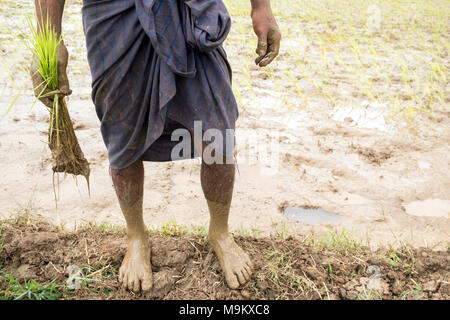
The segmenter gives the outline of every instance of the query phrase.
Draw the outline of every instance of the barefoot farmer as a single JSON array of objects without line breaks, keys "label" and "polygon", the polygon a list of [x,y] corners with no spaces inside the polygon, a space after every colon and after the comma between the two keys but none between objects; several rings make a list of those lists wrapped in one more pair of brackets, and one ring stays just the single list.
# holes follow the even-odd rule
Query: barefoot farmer
[{"label": "barefoot farmer", "polygon": [[[143,161],[173,161],[172,149],[180,141],[172,141],[172,133],[177,129],[183,129],[195,136],[195,123],[201,123],[201,135],[210,129],[214,129],[225,137],[230,129],[234,129],[238,111],[231,85],[231,69],[222,45],[230,30],[231,19],[222,0],[84,0],[82,11],[89,63],[92,75],[92,97],[101,125],[101,131],[108,153],[113,183],[127,226],[128,249],[119,272],[119,280],[125,288],[135,291],[149,291],[152,287],[152,272],[148,237],[143,219],[143,194],[144,172]],[[228,230],[228,221],[234,181],[235,167],[232,160],[233,150],[228,141],[214,152],[228,161],[202,161],[201,172],[201,183],[210,213],[210,222],[208,240],[218,257],[228,285],[232,288],[238,288],[250,279],[253,266],[247,254],[236,245]],[[268,65],[278,54],[281,36],[270,7],[270,0],[251,0],[253,26],[258,38],[256,63],[262,67]],[[40,0],[36,0],[38,19],[45,24],[47,17],[59,35],[65,0]],[[68,56],[66,47],[61,43],[59,58],[60,91],[64,94],[71,94],[66,72]],[[203,155],[208,145],[203,138],[200,143],[194,143],[194,150],[183,158],[192,158],[195,151]],[[32,68],[33,82],[38,85],[42,80]],[[51,105],[51,100],[44,100],[44,104]]]}]

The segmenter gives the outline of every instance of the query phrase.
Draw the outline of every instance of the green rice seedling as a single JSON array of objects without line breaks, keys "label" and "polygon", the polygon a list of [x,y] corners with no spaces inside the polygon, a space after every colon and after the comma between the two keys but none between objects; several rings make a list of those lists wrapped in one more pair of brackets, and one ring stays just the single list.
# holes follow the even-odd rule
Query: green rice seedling
[{"label": "green rice seedling", "polygon": [[39,93],[35,103],[39,98],[51,97],[53,101],[53,105],[50,109],[49,134],[49,144],[52,154],[52,162],[53,172],[80,175],[85,177],[89,186],[89,180],[90,170],[89,165],[82,152],[75,134],[64,97],[59,90],[58,75],[58,59],[59,47],[62,41],[62,37],[57,35],[56,31],[50,24],[48,18],[46,23],[41,21],[39,31],[37,31],[31,18],[27,17],[26,20],[29,32],[22,32],[23,36],[19,38],[22,42],[30,51],[36,59],[37,70],[44,81],[36,88]]}]

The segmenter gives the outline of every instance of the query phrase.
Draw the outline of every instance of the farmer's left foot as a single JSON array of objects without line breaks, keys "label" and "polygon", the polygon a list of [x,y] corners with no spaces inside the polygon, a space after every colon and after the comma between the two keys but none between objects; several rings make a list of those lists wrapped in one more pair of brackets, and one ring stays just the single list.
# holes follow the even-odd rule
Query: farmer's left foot
[{"label": "farmer's left foot", "polygon": [[119,270],[119,281],[122,285],[122,287],[136,293],[141,292],[147,292],[151,290],[153,285],[150,258],[150,248],[148,239],[146,235],[131,237],[128,240],[128,249],[121,266]]},{"label": "farmer's left foot", "polygon": [[208,238],[209,242],[218,256],[220,264],[225,276],[228,286],[232,289],[236,289],[250,280],[253,270],[253,264],[250,260],[249,256],[235,243],[233,237],[228,234],[224,235],[209,235]]}]

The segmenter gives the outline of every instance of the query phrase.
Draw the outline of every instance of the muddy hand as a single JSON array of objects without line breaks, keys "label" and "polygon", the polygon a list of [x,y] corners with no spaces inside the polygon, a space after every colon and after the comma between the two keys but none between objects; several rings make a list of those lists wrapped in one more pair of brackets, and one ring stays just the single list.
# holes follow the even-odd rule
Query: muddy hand
[{"label": "muddy hand", "polygon": [[269,6],[260,5],[262,6],[257,6],[252,9],[252,18],[254,31],[258,38],[258,43],[256,51],[258,55],[254,62],[261,67],[264,67],[271,63],[279,53],[280,48],[281,34],[278,26]]},{"label": "muddy hand", "polygon": [[[49,108],[52,108],[53,104],[53,95],[48,95],[52,90],[46,87],[46,84],[44,80],[38,70],[39,63],[37,57],[33,56],[30,68],[30,75],[32,80],[34,91],[35,96]],[[68,96],[73,92],[70,88],[68,79],[67,75],[68,53],[66,46],[62,42],[59,46],[58,67],[58,75],[59,91],[61,92],[60,97]]]}]

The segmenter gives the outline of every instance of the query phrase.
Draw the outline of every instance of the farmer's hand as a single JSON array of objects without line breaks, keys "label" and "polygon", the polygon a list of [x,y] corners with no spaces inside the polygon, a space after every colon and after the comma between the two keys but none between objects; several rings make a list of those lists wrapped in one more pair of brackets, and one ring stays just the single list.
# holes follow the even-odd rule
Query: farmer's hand
[{"label": "farmer's hand", "polygon": [[[52,108],[53,104],[54,95],[50,95],[46,96],[49,92],[55,91],[48,88],[43,88],[47,85],[38,70],[39,63],[37,57],[33,56],[30,69],[30,74],[32,79],[34,92],[35,96],[39,98],[47,107]],[[59,46],[58,65],[58,80],[59,86],[58,90],[60,91],[60,98],[71,94],[72,92],[70,88],[67,73],[68,55],[68,51],[66,47],[62,41]]]},{"label": "farmer's hand", "polygon": [[256,51],[258,58],[256,58],[255,63],[261,67],[264,67],[271,63],[279,53],[281,37],[281,33],[270,8],[270,6],[261,6],[252,9],[251,17],[252,17],[254,31],[258,37],[258,45]]}]

